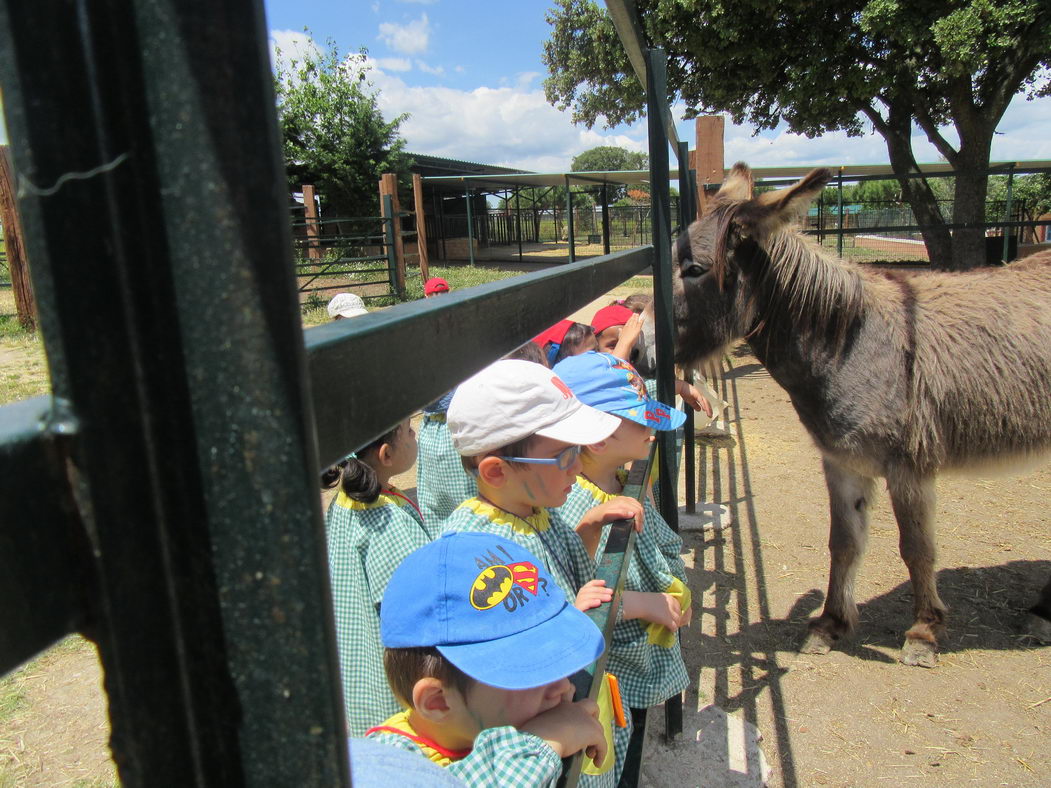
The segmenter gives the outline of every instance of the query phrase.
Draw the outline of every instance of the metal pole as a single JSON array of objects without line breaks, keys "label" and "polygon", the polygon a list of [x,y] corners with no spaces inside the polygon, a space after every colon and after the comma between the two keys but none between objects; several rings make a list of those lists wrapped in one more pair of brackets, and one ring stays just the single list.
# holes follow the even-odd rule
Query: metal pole
[{"label": "metal pole", "polygon": [[566,189],[567,221],[568,255],[568,259],[570,263],[575,262],[574,235],[574,224],[572,194],[568,176],[565,177]]},{"label": "metal pole", "polygon": [[[1011,212],[1012,206],[1014,165],[1012,162],[1009,167],[1005,208],[1004,217],[1004,221],[1007,222],[1011,220]],[[1009,228],[1006,224],[1003,229],[1003,240],[1002,261],[1005,265],[1009,260],[1010,251],[1009,246]]]},{"label": "metal pole", "polygon": [[[20,205],[57,408],[48,421],[62,424],[66,436],[54,455],[76,496],[67,536],[91,542],[82,591],[90,616],[85,632],[97,643],[105,674],[112,748],[123,786],[351,785],[318,485],[317,451],[290,237],[263,4],[226,0],[112,0],[57,12],[53,3],[0,2],[0,77],[13,162],[25,185]],[[75,134],[63,119],[77,118]]]},{"label": "metal pole", "polygon": [[384,193],[382,206],[385,240],[386,244],[389,283],[392,291],[397,292],[397,281],[396,277],[397,263],[395,232],[395,221],[392,196]]},{"label": "metal pole", "polygon": [[844,237],[843,230],[843,167],[841,166],[838,171],[837,184],[837,200],[838,228],[839,232],[837,238],[837,255],[842,257],[843,251],[843,241]]},{"label": "metal pole", "polygon": [[471,202],[471,195],[469,187],[465,192],[467,224],[467,241],[469,256],[469,260],[471,267],[475,264],[473,248],[473,218]]},{"label": "metal pole", "polygon": [[602,189],[602,227],[603,249],[603,254],[606,255],[610,254],[609,212],[608,199],[608,184],[604,183]]},{"label": "metal pole", "polygon": [[518,245],[519,261],[520,263],[523,258],[523,231],[521,219],[520,196],[520,187],[515,187],[515,202],[517,234]]},{"label": "metal pole", "polygon": [[[667,100],[667,55],[662,49],[646,51],[647,71],[647,111],[649,146],[652,219],[652,241],[654,248],[654,311],[656,327],[657,382],[658,400],[665,402],[674,402],[674,336],[673,332],[669,176],[668,130],[664,128],[667,114],[661,111]],[[675,435],[669,431],[658,434],[659,456],[659,473],[658,488],[661,513],[672,529],[678,532],[677,480],[674,476]],[[681,698],[674,696],[665,702],[665,729],[667,738],[673,738],[682,732],[682,715]]]}]

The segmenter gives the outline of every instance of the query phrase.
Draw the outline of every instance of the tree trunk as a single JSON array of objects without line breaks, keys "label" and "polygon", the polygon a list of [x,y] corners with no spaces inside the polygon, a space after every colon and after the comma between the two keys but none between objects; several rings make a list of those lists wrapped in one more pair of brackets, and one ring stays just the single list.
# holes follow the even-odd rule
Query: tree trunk
[{"label": "tree trunk", "polygon": [[957,127],[960,131],[961,143],[957,160],[954,164],[956,174],[953,207],[953,223],[973,226],[953,230],[953,270],[967,270],[987,264],[986,253],[985,228],[980,226],[986,221],[986,202],[988,190],[988,172],[992,136],[997,120],[993,119],[991,123],[978,112],[958,112]]},{"label": "tree trunk", "polygon": [[0,148],[0,222],[3,226],[6,257],[11,279],[17,316],[20,323],[25,330],[36,330],[36,307],[23,244],[21,226],[17,211],[9,150],[7,146]]}]

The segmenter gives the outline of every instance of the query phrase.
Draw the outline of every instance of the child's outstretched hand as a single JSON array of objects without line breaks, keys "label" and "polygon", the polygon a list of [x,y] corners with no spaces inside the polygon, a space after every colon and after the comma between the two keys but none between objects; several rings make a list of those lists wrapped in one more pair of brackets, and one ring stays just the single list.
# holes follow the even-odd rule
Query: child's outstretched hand
[{"label": "child's outstretched hand", "polygon": [[642,532],[644,516],[643,505],[633,498],[622,496],[618,496],[587,511],[575,528],[589,555],[594,558],[601,536],[602,525],[621,519],[633,519],[636,532]]},{"label": "child's outstretched hand", "polygon": [[676,392],[683,400],[688,405],[695,411],[702,410],[710,418],[713,414],[712,406],[707,399],[701,394],[697,388],[685,381],[676,379]]},{"label": "child's outstretched hand", "polygon": [[613,350],[612,355],[626,361],[630,360],[631,353],[642,330],[643,326],[643,316],[637,313],[632,315],[622,327],[616,344]]},{"label": "child's outstretched hand", "polygon": [[[624,619],[639,619],[658,624],[673,632],[677,631],[684,624],[683,613],[678,599],[673,595],[657,592],[642,592],[624,591],[622,596],[623,614]],[[686,613],[693,615],[689,609]]]},{"label": "child's outstretched hand", "polygon": [[599,712],[597,703],[589,698],[575,702],[567,701],[535,717],[519,726],[519,730],[535,735],[545,740],[560,758],[568,757],[582,750],[599,767],[605,759],[607,747],[603,729],[598,717]]},{"label": "child's outstretched hand", "polygon": [[604,603],[611,601],[613,596],[613,589],[606,587],[604,579],[593,579],[581,587],[577,593],[574,605],[578,610],[585,611],[597,607]]}]

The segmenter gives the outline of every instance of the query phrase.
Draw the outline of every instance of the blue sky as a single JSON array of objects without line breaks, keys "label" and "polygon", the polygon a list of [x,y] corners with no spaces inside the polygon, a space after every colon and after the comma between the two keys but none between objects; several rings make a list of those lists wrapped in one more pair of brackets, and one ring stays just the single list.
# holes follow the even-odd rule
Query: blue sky
[{"label": "blue sky", "polygon": [[[290,53],[311,43],[302,30],[308,27],[318,44],[332,37],[344,53],[366,46],[373,66],[372,79],[386,118],[405,112],[412,116],[401,128],[409,151],[546,172],[566,171],[574,155],[603,143],[645,151],[645,122],[610,129],[574,127],[567,113],[560,113],[544,101],[542,83],[546,72],[539,56],[550,28],[543,17],[551,3],[535,0],[265,0],[271,43]],[[851,139],[841,132],[810,140],[781,129],[754,135],[751,128],[726,125],[725,161],[743,160],[754,166],[883,163],[888,160],[884,141],[876,134]],[[1051,159],[1051,98],[1030,103],[1017,96],[1001,123],[992,151],[994,160]],[[938,161],[936,151],[919,133],[913,142],[919,161]],[[679,135],[693,146],[693,121],[679,123]]]}]

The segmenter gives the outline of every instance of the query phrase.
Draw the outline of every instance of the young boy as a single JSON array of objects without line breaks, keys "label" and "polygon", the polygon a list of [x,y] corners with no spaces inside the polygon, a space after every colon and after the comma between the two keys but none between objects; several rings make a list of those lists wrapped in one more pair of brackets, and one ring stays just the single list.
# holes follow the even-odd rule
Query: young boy
[{"label": "young boy", "polygon": [[[582,611],[611,600],[612,590],[594,578],[595,566],[593,558],[606,522],[630,517],[641,528],[643,507],[634,499],[616,496],[568,521],[559,513],[580,469],[580,446],[604,440],[619,426],[619,419],[582,404],[559,378],[542,366],[523,361],[500,360],[458,386],[447,413],[453,443],[478,485],[478,496],[461,504],[444,523],[444,531],[479,531],[512,540],[537,556],[565,594]],[[586,785],[609,784],[620,776],[612,770],[583,780]],[[615,728],[618,749],[626,747],[631,728]]]},{"label": "young boy", "polygon": [[[637,539],[625,586],[624,619],[615,626],[607,668],[618,677],[623,698],[632,711],[636,726],[647,708],[685,690],[690,681],[675,632],[690,619],[691,594],[685,583],[685,566],[681,557],[682,541],[647,498],[645,505],[645,525]],[[609,438],[585,448],[581,458],[583,469],[561,510],[568,520],[620,494],[626,477],[621,468],[628,462],[648,457],[655,430],[674,430],[682,424],[686,414],[648,397],[641,377],[629,363],[610,354],[588,353],[561,361],[554,369],[584,403],[617,417],[621,423]]]},{"label": "young boy", "polygon": [[538,559],[516,544],[488,534],[449,533],[409,555],[392,576],[380,608],[385,667],[392,690],[407,709],[366,733],[369,738],[423,754],[472,786],[554,786],[560,776],[562,759],[584,749],[585,757],[601,764],[609,750],[592,700],[572,702],[572,687],[567,677],[596,660],[604,648],[602,634],[584,614],[572,607]]}]

